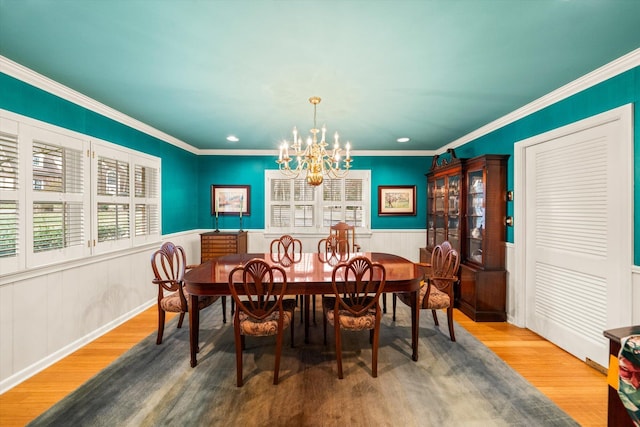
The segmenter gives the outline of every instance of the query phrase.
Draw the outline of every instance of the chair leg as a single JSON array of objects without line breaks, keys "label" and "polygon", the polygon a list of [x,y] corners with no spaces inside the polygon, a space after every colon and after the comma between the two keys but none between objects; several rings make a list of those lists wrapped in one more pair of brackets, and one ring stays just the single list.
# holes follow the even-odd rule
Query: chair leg
[{"label": "chair leg", "polygon": [[386,293],[384,293],[382,294],[383,308],[383,313],[387,313],[387,297]]},{"label": "chair leg", "polygon": [[236,356],[237,374],[237,387],[243,387],[243,376],[242,357],[242,353],[244,346],[244,335],[240,335],[239,327],[234,325],[235,343]]},{"label": "chair leg", "polygon": [[323,307],[323,335],[324,337],[323,342],[325,346],[327,343],[327,319],[326,314]]},{"label": "chair leg", "polygon": [[182,326],[185,315],[185,312],[181,312],[180,314],[178,323],[177,328],[181,328]]},{"label": "chair leg", "polygon": [[334,331],[335,329],[336,350],[336,354],[338,370],[338,375],[339,379],[343,379],[342,355],[341,348],[341,332],[338,318],[334,323],[335,326]]},{"label": "chair leg", "polygon": [[396,321],[396,316],[397,300],[397,296],[394,292],[392,298],[392,307],[393,313],[392,320],[395,321]]},{"label": "chair leg", "polygon": [[281,330],[280,333],[277,333],[276,338],[276,349],[275,358],[274,377],[273,384],[276,385],[278,384],[279,371],[281,354],[282,350],[282,344],[283,338],[282,336],[283,334]]},{"label": "chair leg", "polygon": [[165,323],[165,313],[163,309],[158,306],[158,333],[157,337],[156,344],[159,345],[162,343],[164,327]]},{"label": "chair leg", "polygon": [[447,317],[449,330],[451,341],[455,342],[456,341],[455,337],[453,321],[453,307],[448,307],[447,310]]},{"label": "chair leg", "polygon": [[295,309],[292,313],[292,318],[290,324],[291,333],[290,331],[291,344],[291,348],[294,348],[294,333],[295,315]]},{"label": "chair leg", "polygon": [[303,295],[299,295],[300,301],[300,310],[301,314],[300,319],[300,324],[303,324],[305,316],[301,313],[304,313],[304,309],[305,305],[304,303],[304,299]]},{"label": "chair leg", "polygon": [[436,310],[432,310],[432,314],[434,319],[434,322],[436,326],[439,326],[439,323]]},{"label": "chair leg", "polygon": [[226,296],[222,296],[221,298],[222,312],[223,318],[223,322],[225,325],[227,321],[226,314]]},{"label": "chair leg", "polygon": [[379,342],[380,319],[380,317],[377,317],[374,329],[372,330],[373,334],[372,353],[372,375],[375,379],[377,376],[378,354]]},{"label": "chair leg", "polygon": [[313,321],[314,325],[317,325],[316,320],[316,299],[315,295],[312,295],[312,307]]}]

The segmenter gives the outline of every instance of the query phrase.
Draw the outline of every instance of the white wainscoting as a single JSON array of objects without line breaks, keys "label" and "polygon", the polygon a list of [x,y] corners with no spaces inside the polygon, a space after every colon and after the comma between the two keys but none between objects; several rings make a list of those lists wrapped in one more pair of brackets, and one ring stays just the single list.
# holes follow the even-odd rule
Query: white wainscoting
[{"label": "white wainscoting", "polygon": [[[149,256],[161,245],[158,243],[113,254],[107,254],[57,266],[3,277],[0,282],[0,394],[4,392],[155,304],[158,289],[151,283],[152,273]],[[163,241],[169,240],[186,247],[189,263],[198,263],[200,250],[198,232],[188,232],[163,237]]]},{"label": "white wainscoting", "polygon": [[[151,283],[152,273],[150,263],[150,255],[160,246],[160,243],[38,270],[28,271],[0,278],[0,394],[11,388],[155,304],[157,289]],[[395,253],[413,261],[419,261],[419,250],[426,242],[425,230],[376,230],[368,235],[356,235],[363,251]],[[190,264],[198,263],[200,259],[200,229],[188,232],[162,236],[164,241],[171,241],[184,247]],[[268,252],[270,241],[279,236],[266,235],[262,230],[249,230],[248,248],[250,252]],[[303,237],[304,251],[317,252],[317,241],[325,235]]]}]

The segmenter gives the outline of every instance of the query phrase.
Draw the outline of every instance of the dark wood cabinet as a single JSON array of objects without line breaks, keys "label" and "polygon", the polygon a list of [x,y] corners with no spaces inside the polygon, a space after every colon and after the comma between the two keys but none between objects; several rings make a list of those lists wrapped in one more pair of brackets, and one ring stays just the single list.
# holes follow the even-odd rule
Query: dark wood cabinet
[{"label": "dark wood cabinet", "polygon": [[464,174],[465,220],[464,241],[460,271],[460,294],[458,302],[460,310],[475,321],[506,321],[506,272],[505,268],[506,210],[506,163],[508,156],[500,155],[485,155],[465,161]]},{"label": "dark wood cabinet", "polygon": [[209,232],[201,234],[201,263],[224,255],[233,254],[242,254],[247,253],[247,231],[240,231],[238,232]]},{"label": "dark wood cabinet", "polygon": [[432,169],[427,175],[427,233],[426,252],[429,258],[426,262],[430,261],[430,254],[433,248],[445,241],[449,241],[454,249],[461,252],[463,222],[462,217],[464,201],[461,191],[463,187],[463,167],[464,161],[453,156],[451,160],[443,163],[434,162]]},{"label": "dark wood cabinet", "polygon": [[460,281],[454,288],[455,298],[454,305],[475,321],[506,321],[506,272],[505,268],[506,210],[506,155],[485,155],[470,159],[457,158],[453,150],[449,150],[450,159],[440,160],[436,157],[427,176],[427,245],[420,249],[420,262],[430,262],[432,248],[447,239],[461,256]]}]

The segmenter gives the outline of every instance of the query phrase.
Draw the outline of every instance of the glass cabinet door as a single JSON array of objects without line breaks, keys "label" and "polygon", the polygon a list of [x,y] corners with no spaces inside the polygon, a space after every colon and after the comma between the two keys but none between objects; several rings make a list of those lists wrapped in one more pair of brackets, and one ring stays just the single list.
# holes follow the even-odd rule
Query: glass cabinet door
[{"label": "glass cabinet door", "polygon": [[447,224],[447,239],[451,244],[453,248],[460,252],[460,226],[461,228],[460,219],[460,184],[461,180],[459,175],[450,176],[448,180],[448,193]]},{"label": "glass cabinet door", "polygon": [[435,180],[434,195],[434,210],[435,232],[435,245],[438,245],[443,242],[446,238],[445,206],[445,178],[440,178]]},{"label": "glass cabinet door", "polygon": [[429,182],[427,192],[427,246],[431,247],[435,246],[435,216],[434,212],[435,206],[435,199],[434,194],[435,186],[434,182]]},{"label": "glass cabinet door", "polygon": [[467,255],[469,260],[479,264],[483,264],[483,242],[485,227],[485,186],[483,170],[477,170],[473,171],[469,171],[467,175],[467,223],[468,230],[467,239]]}]

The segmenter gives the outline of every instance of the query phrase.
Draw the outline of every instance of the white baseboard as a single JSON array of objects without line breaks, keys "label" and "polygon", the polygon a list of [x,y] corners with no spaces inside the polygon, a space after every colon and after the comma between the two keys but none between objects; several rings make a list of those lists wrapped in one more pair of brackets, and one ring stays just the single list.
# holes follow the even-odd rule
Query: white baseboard
[{"label": "white baseboard", "polygon": [[128,312],[81,338],[69,344],[55,352],[14,374],[0,382],[0,394],[4,393],[10,389],[57,362],[81,348],[87,344],[117,327],[154,305],[157,301],[154,299],[143,304]]}]

